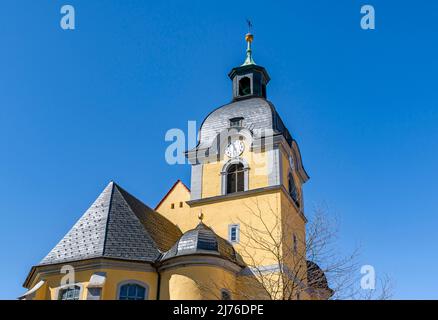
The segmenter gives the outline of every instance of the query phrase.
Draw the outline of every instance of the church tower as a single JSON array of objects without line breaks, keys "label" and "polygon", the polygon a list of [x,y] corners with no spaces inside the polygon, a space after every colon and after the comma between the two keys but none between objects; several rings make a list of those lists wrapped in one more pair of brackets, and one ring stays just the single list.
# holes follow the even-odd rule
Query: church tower
[{"label": "church tower", "polygon": [[274,233],[285,261],[289,268],[301,268],[305,271],[305,230],[306,218],[304,214],[302,186],[309,178],[303,166],[298,145],[289,132],[273,104],[268,100],[267,87],[270,77],[266,69],[255,63],[252,54],[253,35],[249,33],[244,37],[247,43],[246,59],[243,64],[232,69],[229,75],[232,82],[232,102],[213,110],[201,124],[198,146],[186,153],[192,167],[190,200],[186,202],[190,208],[190,218],[176,222],[183,232],[193,227],[193,218],[202,212],[204,216],[204,223],[209,226],[220,236],[228,240],[247,263],[261,265],[266,268],[273,268],[278,263],[272,254],[250,244],[255,229],[259,230],[267,228]]}]

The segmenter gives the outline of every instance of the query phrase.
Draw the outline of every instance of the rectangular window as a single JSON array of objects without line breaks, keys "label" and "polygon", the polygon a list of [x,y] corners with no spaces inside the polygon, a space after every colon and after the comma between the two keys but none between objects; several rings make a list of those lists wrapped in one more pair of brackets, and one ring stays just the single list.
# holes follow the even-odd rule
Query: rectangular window
[{"label": "rectangular window", "polygon": [[240,118],[236,118],[230,119],[230,127],[242,127],[243,123],[243,118],[239,117]]},{"label": "rectangular window", "polygon": [[297,254],[298,248],[297,237],[294,233],[293,236],[293,253],[296,254]]},{"label": "rectangular window", "polygon": [[240,239],[240,226],[237,224],[231,224],[233,225],[229,225],[229,238],[228,240],[232,243],[238,243]]}]

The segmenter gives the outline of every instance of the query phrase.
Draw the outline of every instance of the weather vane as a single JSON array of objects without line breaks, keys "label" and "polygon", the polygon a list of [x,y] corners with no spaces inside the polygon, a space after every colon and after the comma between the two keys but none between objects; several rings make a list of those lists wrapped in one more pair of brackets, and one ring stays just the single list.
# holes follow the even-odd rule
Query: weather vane
[{"label": "weather vane", "polygon": [[252,33],[251,32],[253,26],[250,20],[248,19],[246,19],[247,24],[248,28],[248,33]]},{"label": "weather vane", "polygon": [[251,32],[253,26],[250,20],[248,19],[246,19],[247,24],[248,28],[248,32],[245,36],[245,39],[247,43],[247,52],[246,50],[247,55],[246,59],[242,66],[249,65],[255,65],[255,63],[252,57],[252,53],[251,44],[254,38],[253,34]]}]

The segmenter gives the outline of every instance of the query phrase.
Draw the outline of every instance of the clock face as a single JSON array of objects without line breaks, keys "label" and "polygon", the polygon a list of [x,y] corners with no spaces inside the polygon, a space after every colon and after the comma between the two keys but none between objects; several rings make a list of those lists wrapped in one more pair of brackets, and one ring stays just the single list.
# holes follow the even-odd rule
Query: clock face
[{"label": "clock face", "polygon": [[228,157],[233,158],[240,156],[243,152],[245,147],[243,142],[239,140],[238,140],[229,144],[225,150],[225,153]]}]

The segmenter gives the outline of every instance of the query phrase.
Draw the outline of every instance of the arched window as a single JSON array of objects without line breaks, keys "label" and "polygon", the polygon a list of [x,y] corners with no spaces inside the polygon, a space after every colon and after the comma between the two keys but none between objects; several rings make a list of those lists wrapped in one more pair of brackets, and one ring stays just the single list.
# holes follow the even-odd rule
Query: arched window
[{"label": "arched window", "polygon": [[289,173],[288,181],[289,189],[289,194],[296,205],[298,207],[300,207],[300,204],[298,194],[298,190],[296,186],[294,178],[292,174],[293,173]]},{"label": "arched window", "polygon": [[245,180],[244,171],[244,167],[242,163],[236,163],[238,164],[234,164],[230,165],[226,173],[227,177],[227,186],[226,193],[229,194],[244,191],[245,187],[244,178]]},{"label": "arched window", "polygon": [[244,77],[239,80],[239,96],[243,96],[251,94],[251,83],[250,78],[246,77]]},{"label": "arched window", "polygon": [[81,289],[80,287],[75,285],[76,286],[72,286],[62,289],[59,290],[59,300],[79,300],[80,293]]},{"label": "arched window", "polygon": [[135,283],[128,283],[121,285],[119,288],[118,299],[121,300],[144,300],[146,299],[147,289],[143,286],[139,284]]},{"label": "arched window", "polygon": [[232,300],[230,292],[226,289],[222,289],[221,292],[221,300]]}]

